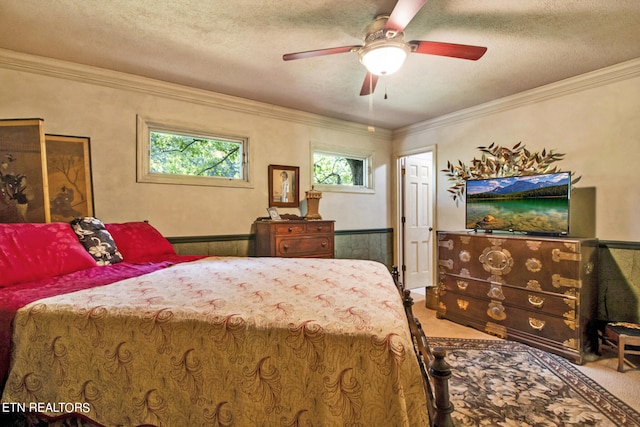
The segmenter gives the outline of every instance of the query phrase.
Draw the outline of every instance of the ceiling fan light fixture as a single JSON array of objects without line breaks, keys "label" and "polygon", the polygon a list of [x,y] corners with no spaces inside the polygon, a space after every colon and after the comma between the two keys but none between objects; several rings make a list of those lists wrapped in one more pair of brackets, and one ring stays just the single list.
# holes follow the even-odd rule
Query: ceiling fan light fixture
[{"label": "ceiling fan light fixture", "polygon": [[359,52],[359,58],[361,63],[366,67],[369,72],[379,76],[392,74],[400,69],[411,49],[408,44],[403,41],[399,41],[386,39],[382,39],[371,42],[362,47]]}]

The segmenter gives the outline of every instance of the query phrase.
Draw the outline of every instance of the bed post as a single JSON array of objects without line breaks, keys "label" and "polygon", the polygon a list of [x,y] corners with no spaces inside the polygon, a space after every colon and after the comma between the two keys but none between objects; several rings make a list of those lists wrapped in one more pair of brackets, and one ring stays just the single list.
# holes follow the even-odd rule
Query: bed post
[{"label": "bed post", "polygon": [[392,266],[391,272],[392,278],[393,276],[394,283],[398,289],[401,295],[402,295],[403,291],[403,286],[401,282],[400,283],[399,272],[397,266]]},{"label": "bed post", "polygon": [[446,352],[443,348],[434,348],[433,353],[430,348],[420,321],[413,315],[412,306],[414,302],[410,290],[406,289],[400,281],[398,269],[394,266],[391,273],[402,299],[414,345],[414,349],[422,372],[425,391],[427,398],[429,416],[432,427],[454,427],[451,415],[454,409],[449,397],[448,381],[451,376],[451,367],[445,360]]},{"label": "bed post", "polygon": [[434,382],[435,394],[435,417],[433,425],[439,427],[454,427],[451,415],[454,409],[453,405],[450,401],[449,396],[448,381],[452,374],[450,366],[445,360],[446,351],[438,346],[433,349],[434,360],[431,364],[429,371]]}]

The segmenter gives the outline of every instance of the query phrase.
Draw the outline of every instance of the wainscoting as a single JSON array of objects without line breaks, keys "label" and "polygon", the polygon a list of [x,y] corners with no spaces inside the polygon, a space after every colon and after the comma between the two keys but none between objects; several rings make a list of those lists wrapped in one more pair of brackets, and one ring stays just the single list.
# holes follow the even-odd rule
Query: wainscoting
[{"label": "wainscoting", "polygon": [[246,235],[232,235],[210,236],[176,237],[170,237],[168,238],[178,254],[182,255],[231,256],[255,256],[255,238],[253,234]]},{"label": "wainscoting", "polygon": [[394,264],[393,228],[387,229],[341,231],[335,231],[335,257],[349,259],[366,259],[380,262],[391,268]]},{"label": "wainscoting", "polygon": [[600,241],[599,258],[600,256],[598,314],[600,320],[617,321],[624,321],[640,323],[640,242],[628,242]]},{"label": "wainscoting", "polygon": [[[640,323],[640,242],[600,241],[599,248],[600,265],[598,272],[599,276],[598,319],[605,321],[626,321]],[[366,259],[378,261],[391,268],[394,264],[393,241],[393,228],[384,229],[354,230],[341,230],[335,232],[335,258]],[[172,237],[168,239],[179,254],[234,256],[255,256],[255,239],[253,234],[241,235],[180,237]]]},{"label": "wainscoting", "polygon": [[[381,262],[390,268],[393,264],[393,228],[383,229],[353,230],[343,230],[335,231],[334,245],[336,258],[351,259],[367,259]],[[193,255],[242,256],[255,256],[255,234],[245,235],[204,236],[184,237],[168,237],[178,254]]]}]

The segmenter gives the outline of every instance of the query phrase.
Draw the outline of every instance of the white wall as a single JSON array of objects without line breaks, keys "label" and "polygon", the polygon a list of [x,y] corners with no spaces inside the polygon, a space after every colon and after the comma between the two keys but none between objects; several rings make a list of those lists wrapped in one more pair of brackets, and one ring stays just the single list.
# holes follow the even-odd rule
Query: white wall
[{"label": "white wall", "polygon": [[[245,100],[98,69],[0,50],[0,118],[43,118],[46,133],[91,137],[95,215],[106,222],[121,222],[148,219],[166,236],[182,236],[248,234],[254,218],[267,215],[267,168],[269,164],[300,166],[300,198],[304,200],[304,191],[310,189],[310,141],[339,146],[373,150],[375,162],[375,194],[334,193],[324,192],[320,204],[320,213],[324,219],[335,219],[337,230],[346,230],[391,227],[390,190],[391,133],[380,128],[371,134],[364,126]],[[165,119],[193,125],[195,129],[210,130],[250,137],[252,153],[251,171],[254,187],[250,189],[140,183],[136,183],[136,114],[159,120]],[[297,209],[278,209],[282,213],[304,213]]]},{"label": "white wall", "polygon": [[440,171],[446,168],[447,161],[468,163],[482,154],[475,148],[493,143],[510,146],[522,141],[531,151],[550,149],[566,154],[565,159],[558,162],[559,168],[572,171],[583,177],[576,187],[594,187],[596,191],[596,236],[603,240],[640,241],[640,180],[637,175],[640,168],[640,59],[638,59],[484,105],[394,132],[394,153],[400,153],[437,144],[437,228],[441,230],[464,230],[464,202],[457,206],[447,191],[449,187],[446,176]]}]

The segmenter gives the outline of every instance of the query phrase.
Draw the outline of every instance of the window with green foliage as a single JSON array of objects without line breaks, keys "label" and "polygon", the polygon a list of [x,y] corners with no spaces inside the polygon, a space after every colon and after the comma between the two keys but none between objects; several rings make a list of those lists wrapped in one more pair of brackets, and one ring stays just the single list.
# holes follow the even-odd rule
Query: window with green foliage
[{"label": "window with green foliage", "polygon": [[248,176],[248,138],[183,129],[178,127],[149,122],[139,118],[138,151],[138,182],[148,182],[201,185],[244,186],[249,183]]},{"label": "window with green foliage", "polygon": [[218,177],[234,179],[241,179],[243,175],[243,141],[226,138],[215,138],[180,134],[150,130],[150,172],[154,173],[184,175]]},{"label": "window with green foliage", "polygon": [[371,171],[372,157],[370,154],[350,153],[343,153],[331,150],[319,148],[313,148],[313,185],[319,189],[326,191],[365,191],[373,189]]}]

